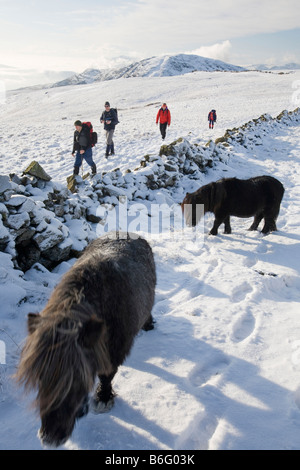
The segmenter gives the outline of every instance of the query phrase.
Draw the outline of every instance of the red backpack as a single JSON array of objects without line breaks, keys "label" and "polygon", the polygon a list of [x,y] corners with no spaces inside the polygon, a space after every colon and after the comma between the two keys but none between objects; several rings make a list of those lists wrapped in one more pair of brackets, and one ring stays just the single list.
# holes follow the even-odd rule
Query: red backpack
[{"label": "red backpack", "polygon": [[215,122],[216,120],[216,112],[217,111],[213,110],[209,113],[209,118],[210,120]]},{"label": "red backpack", "polygon": [[82,124],[87,126],[89,128],[90,134],[91,147],[94,147],[97,142],[98,138],[97,137],[97,132],[94,132],[92,123],[90,122],[83,122]]}]

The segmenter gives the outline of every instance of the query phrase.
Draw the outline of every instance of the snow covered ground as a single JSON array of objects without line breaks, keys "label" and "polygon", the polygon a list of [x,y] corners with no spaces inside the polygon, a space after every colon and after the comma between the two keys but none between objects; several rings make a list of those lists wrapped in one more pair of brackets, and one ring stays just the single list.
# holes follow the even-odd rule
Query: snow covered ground
[{"label": "snow covered ground", "polygon": [[[168,449],[300,449],[300,326],[299,317],[300,283],[299,260],[300,228],[300,122],[292,119],[286,123],[269,122],[250,135],[248,149],[234,142],[229,160],[208,171],[198,186],[225,176],[249,177],[262,174],[271,174],[284,183],[285,193],[278,221],[278,231],[264,237],[258,232],[247,232],[250,220],[232,218],[232,235],[224,235],[221,230],[217,237],[207,235],[213,220],[211,216],[205,217],[205,235],[190,245],[183,239],[150,238],[155,257],[158,280],[153,315],[156,320],[155,330],[140,333],[130,356],[115,377],[114,388],[118,395],[114,407],[108,414],[97,416],[91,414],[79,421],[71,438],[62,449],[97,449],[101,450]],[[230,73],[210,73],[200,72],[178,77],[123,79],[91,85],[25,92],[10,92],[1,108],[0,129],[1,174],[19,173],[35,158],[56,181],[63,183],[72,172],[71,149],[74,119],[91,120],[99,134],[99,142],[94,153],[99,173],[118,167],[123,171],[136,168],[144,154],[158,155],[161,142],[155,119],[159,104],[166,100],[172,114],[172,123],[167,132],[167,144],[181,136],[202,146],[210,139],[222,136],[227,128],[237,127],[266,112],[275,117],[284,109],[296,108],[294,82],[300,79],[300,74]],[[0,449],[41,449],[37,435],[40,419],[30,407],[31,397],[24,397],[11,378],[18,361],[19,349],[26,334],[25,317],[28,312],[42,309],[54,286],[71,263],[63,263],[52,274],[46,270],[38,275],[32,269],[22,276],[12,268],[9,255],[1,254],[0,280],[1,284],[0,346],[6,345],[5,364],[0,364]],[[104,137],[98,120],[106,99],[119,109],[119,123],[115,135],[116,157],[104,161]],[[217,109],[218,121],[214,131],[208,130],[207,115],[211,108]]]},{"label": "snow covered ground", "polygon": [[[0,155],[3,173],[24,169],[35,158],[55,180],[62,182],[71,174],[74,162],[71,155],[75,120],[91,121],[99,135],[99,143],[95,149],[94,155],[99,171],[108,171],[120,166],[122,170],[135,168],[144,154],[157,154],[161,144],[159,131],[155,123],[156,114],[162,102],[166,102],[172,114],[172,123],[167,132],[167,143],[181,137],[187,137],[190,141],[205,144],[212,136],[215,138],[223,135],[226,129],[238,126],[265,113],[275,116],[284,109],[293,109],[297,106],[291,101],[297,90],[292,87],[300,77],[300,72],[281,75],[261,72],[226,73],[218,72],[199,72],[176,77],[134,78],[109,81],[86,85],[25,92],[19,91],[7,93],[6,105],[2,107],[1,120]],[[116,157],[108,161],[104,160],[105,142],[103,127],[99,121],[106,100],[118,109],[120,123],[115,132]],[[207,116],[212,107],[217,110],[218,120],[216,128],[212,131],[208,129]]]}]

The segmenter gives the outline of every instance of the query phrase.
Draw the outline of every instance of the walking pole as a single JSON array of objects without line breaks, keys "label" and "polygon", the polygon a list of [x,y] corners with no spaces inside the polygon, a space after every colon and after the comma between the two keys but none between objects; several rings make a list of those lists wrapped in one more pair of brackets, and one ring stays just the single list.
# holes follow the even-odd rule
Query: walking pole
[{"label": "walking pole", "polygon": [[83,156],[81,156],[81,166],[82,178],[83,176]]}]

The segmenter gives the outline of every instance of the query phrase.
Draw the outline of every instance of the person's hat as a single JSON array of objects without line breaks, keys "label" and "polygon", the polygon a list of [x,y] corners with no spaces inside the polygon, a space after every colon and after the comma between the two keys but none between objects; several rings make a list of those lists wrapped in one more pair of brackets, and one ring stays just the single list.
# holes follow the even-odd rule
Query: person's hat
[{"label": "person's hat", "polygon": [[80,120],[76,120],[74,124],[74,126],[82,126],[82,122]]},{"label": "person's hat", "polygon": [[105,103],[105,106],[110,106],[110,104],[107,100]]}]

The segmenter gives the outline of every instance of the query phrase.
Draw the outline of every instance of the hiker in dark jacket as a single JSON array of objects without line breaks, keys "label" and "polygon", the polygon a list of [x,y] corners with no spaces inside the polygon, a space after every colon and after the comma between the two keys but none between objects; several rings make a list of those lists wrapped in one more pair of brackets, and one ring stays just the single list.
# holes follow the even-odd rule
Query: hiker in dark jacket
[{"label": "hiker in dark jacket", "polygon": [[[91,168],[92,172],[92,176],[96,174],[96,166],[93,160],[91,143],[90,130],[87,125],[78,120],[74,124],[76,129],[74,133],[74,138],[72,155],[75,156],[74,169],[73,174],[78,176],[79,172],[79,168],[82,166],[83,157],[87,163]],[[76,151],[76,156],[74,155]]]},{"label": "hiker in dark jacket", "polygon": [[110,103],[109,102],[105,102],[105,110],[102,114],[100,118],[100,122],[105,124],[104,125],[104,129],[106,132],[106,151],[105,155],[106,159],[109,155],[113,155],[115,154],[114,149],[114,145],[113,138],[115,127],[118,123],[118,119],[117,115],[116,110],[110,107]]},{"label": "hiker in dark jacket", "polygon": [[160,130],[163,141],[164,140],[166,136],[166,130],[167,126],[170,126],[171,120],[171,115],[170,111],[167,107],[166,103],[163,103],[157,114],[156,121],[157,125],[159,121],[160,123]]},{"label": "hiker in dark jacket", "polygon": [[217,119],[216,112],[215,110],[211,110],[208,115],[209,127],[209,128],[213,129],[214,125],[214,123],[215,123]]}]

